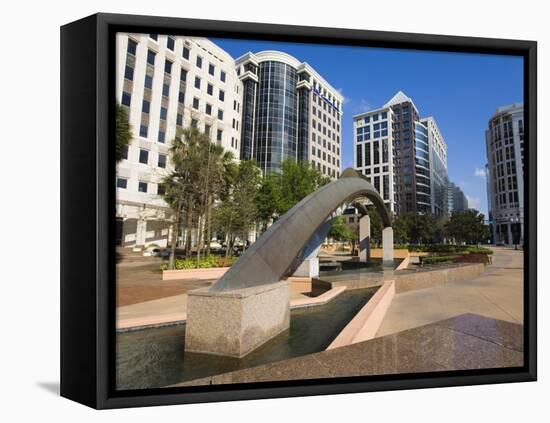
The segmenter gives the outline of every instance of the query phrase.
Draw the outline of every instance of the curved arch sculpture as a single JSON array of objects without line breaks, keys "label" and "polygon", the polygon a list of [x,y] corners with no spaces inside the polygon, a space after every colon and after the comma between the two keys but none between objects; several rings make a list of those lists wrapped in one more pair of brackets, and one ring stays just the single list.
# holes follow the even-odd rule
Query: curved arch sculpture
[{"label": "curved arch sculpture", "polygon": [[391,227],[391,217],[376,189],[369,183],[363,175],[353,169],[349,168],[342,173],[340,178],[318,189],[303,199],[276,221],[215,284],[210,287],[209,292],[222,292],[264,285],[278,282],[290,273],[297,259],[311,238],[327,220],[330,215],[343,203],[349,202],[358,197],[367,197],[375,206],[382,219],[384,227]]}]

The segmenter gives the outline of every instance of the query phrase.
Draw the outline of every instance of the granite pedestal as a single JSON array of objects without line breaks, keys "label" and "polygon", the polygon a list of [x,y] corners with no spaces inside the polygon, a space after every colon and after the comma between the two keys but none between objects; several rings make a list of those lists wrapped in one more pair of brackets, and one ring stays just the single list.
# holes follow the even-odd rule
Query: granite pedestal
[{"label": "granite pedestal", "polygon": [[185,340],[185,351],[203,353],[235,357],[243,357],[271,339],[289,328],[290,322],[289,297],[289,288],[287,280],[275,283],[255,287],[219,292],[209,292],[208,287],[188,292],[187,316]]}]

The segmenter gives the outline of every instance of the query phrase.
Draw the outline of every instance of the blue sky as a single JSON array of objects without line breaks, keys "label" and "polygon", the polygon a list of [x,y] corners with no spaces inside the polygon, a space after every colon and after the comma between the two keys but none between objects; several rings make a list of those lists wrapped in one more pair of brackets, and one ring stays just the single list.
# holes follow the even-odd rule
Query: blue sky
[{"label": "blue sky", "polygon": [[380,107],[400,90],[413,99],[422,117],[434,116],[448,146],[448,172],[451,180],[459,185],[469,198],[470,205],[487,214],[487,201],[484,168],[486,161],[484,132],[489,118],[495,111],[497,107],[523,101],[523,59],[519,57],[475,54],[431,52],[406,50],[322,45],[242,40],[212,39],[235,58],[249,51],[280,50],[310,64],[335,88],[345,96],[343,124],[343,168],[353,165],[353,145],[352,116],[372,108]]}]

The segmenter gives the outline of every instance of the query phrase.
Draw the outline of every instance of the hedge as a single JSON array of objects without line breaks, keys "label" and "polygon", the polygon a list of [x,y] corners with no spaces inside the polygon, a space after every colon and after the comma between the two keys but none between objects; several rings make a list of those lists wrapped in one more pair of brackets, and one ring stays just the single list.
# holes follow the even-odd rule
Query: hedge
[{"label": "hedge", "polygon": [[[199,264],[198,268],[230,267],[230,266],[237,261],[237,257],[225,257],[213,255],[208,255],[206,256],[202,256],[199,260]],[[177,259],[175,261],[175,270],[193,269],[197,268],[197,259],[192,257],[193,258]],[[168,266],[164,263],[161,267],[161,270],[167,270]]]}]

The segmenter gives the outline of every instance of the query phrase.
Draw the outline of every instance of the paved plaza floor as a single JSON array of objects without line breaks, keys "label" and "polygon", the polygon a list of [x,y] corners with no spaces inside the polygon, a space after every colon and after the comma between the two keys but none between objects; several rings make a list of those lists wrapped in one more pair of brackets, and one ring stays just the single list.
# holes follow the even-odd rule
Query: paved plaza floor
[{"label": "paved plaza floor", "polygon": [[494,252],[492,264],[487,266],[485,273],[481,276],[473,279],[443,285],[431,288],[411,291],[396,295],[376,336],[382,336],[447,319],[462,314],[471,313],[506,321],[523,324],[523,251],[511,248],[493,247]]}]

